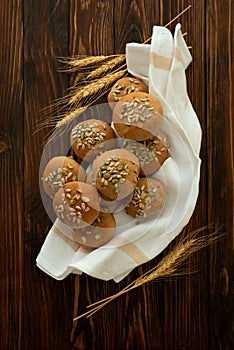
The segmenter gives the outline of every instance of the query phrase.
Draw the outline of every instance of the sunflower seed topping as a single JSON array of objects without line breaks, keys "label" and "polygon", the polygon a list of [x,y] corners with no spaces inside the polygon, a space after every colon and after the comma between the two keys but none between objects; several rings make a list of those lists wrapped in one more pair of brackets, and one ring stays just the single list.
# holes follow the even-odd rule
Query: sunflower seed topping
[{"label": "sunflower seed topping", "polygon": [[[90,125],[89,124],[84,122],[84,123],[79,124],[74,127],[71,133],[72,138],[76,143],[76,145],[77,149],[82,148],[80,149],[85,150],[85,148],[90,148],[94,145],[98,144],[102,142],[106,136],[106,133],[102,131],[102,127],[99,129],[100,124],[96,122]],[[106,130],[106,126],[105,125],[105,129],[103,125],[103,129]]]},{"label": "sunflower seed topping", "polygon": [[88,203],[90,200],[88,197],[84,196],[81,197],[81,198],[83,202]]},{"label": "sunflower seed topping", "polygon": [[144,122],[148,119],[152,118],[155,114],[154,109],[150,104],[148,99],[146,98],[138,99],[140,98],[135,97],[134,101],[129,103],[130,102],[127,102],[123,103],[121,111],[120,118],[121,120],[126,119],[127,119],[128,123],[135,123],[139,121]]},{"label": "sunflower seed topping", "polygon": [[[71,180],[70,177],[73,175],[72,172],[67,173],[69,172],[67,170],[64,166],[63,168],[59,167],[60,168],[53,169],[49,174],[42,179],[45,183],[51,184],[50,185],[53,191],[57,191],[59,188],[63,187],[63,185],[69,181],[74,181],[78,178],[76,177],[77,178]],[[70,166],[74,167],[72,165],[68,165]]]},{"label": "sunflower seed topping", "polygon": [[121,148],[129,148],[130,152],[134,154],[138,159],[139,161],[140,167],[144,167],[144,166],[152,163],[153,162],[159,163],[158,159],[158,155],[159,156],[163,154],[164,159],[165,158],[169,155],[168,150],[160,141],[157,137],[153,137],[153,138],[144,141],[138,142],[134,141],[130,141],[124,140],[121,145]]}]

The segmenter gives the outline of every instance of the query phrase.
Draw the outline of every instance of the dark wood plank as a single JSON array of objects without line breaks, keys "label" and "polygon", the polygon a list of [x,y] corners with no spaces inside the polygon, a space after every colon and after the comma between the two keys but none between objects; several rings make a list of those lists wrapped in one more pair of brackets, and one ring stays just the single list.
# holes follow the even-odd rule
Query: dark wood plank
[{"label": "dark wood plank", "polygon": [[47,234],[51,223],[43,207],[39,191],[39,166],[45,138],[48,129],[34,134],[36,123],[40,118],[42,109],[48,106],[53,100],[62,96],[68,86],[68,75],[57,72],[58,65],[56,60],[57,56],[68,56],[68,2],[60,1],[40,1],[24,0],[24,84],[25,88],[24,101],[25,115],[24,113],[25,127],[24,141],[25,145],[24,183],[25,195],[25,246],[24,269],[24,300],[23,349],[70,349],[70,328],[72,324],[72,304],[67,300],[73,300],[72,276],[61,283],[54,280],[38,269],[35,262],[37,256]]},{"label": "dark wood plank", "polygon": [[233,133],[233,91],[232,86],[234,69],[233,62],[233,1],[227,0],[222,2],[216,1],[207,1],[207,28],[206,32],[207,38],[207,58],[206,62],[207,68],[207,124],[208,134],[207,147],[209,151],[208,156],[208,170],[209,174],[208,181],[208,186],[209,221],[215,224],[216,228],[222,226],[221,231],[225,234],[223,239],[215,245],[210,248],[209,271],[210,287],[209,291],[210,299],[210,336],[211,348],[218,349],[232,349],[234,345],[232,336],[233,306],[233,287],[232,283],[233,263],[233,141],[232,137]]},{"label": "dark wood plank", "polygon": [[[114,23],[113,19],[114,11],[114,1],[82,1],[70,0],[70,41],[69,50],[70,56],[83,55],[108,55],[114,53]],[[106,335],[111,334],[116,325],[116,315],[110,316],[110,311],[112,314],[112,308],[108,307],[102,314],[102,317],[98,318],[98,328],[94,319],[83,319],[79,322],[74,324],[71,336],[71,340],[74,347],[78,349],[94,349],[98,348],[109,349],[113,349],[115,345],[115,335],[111,336]],[[104,282],[84,275],[76,277],[75,281],[74,312],[74,316],[85,311],[85,307],[94,300],[96,300],[103,296],[112,294],[115,290],[115,282]],[[76,74],[70,78],[70,84],[73,84],[76,79]]]},{"label": "dark wood plank", "polygon": [[[201,168],[199,191],[198,199],[194,213],[186,229],[187,233],[203,226],[207,225],[208,206],[207,197],[207,154],[208,152],[206,142],[206,68],[205,61],[206,57],[205,26],[206,26],[205,15],[206,10],[204,1],[202,0],[192,4],[192,8],[178,20],[182,25],[182,29],[183,33],[187,32],[185,39],[188,45],[192,47],[191,52],[193,60],[186,73],[187,79],[188,93],[201,125],[202,131],[202,141],[200,155],[202,161]],[[185,265],[192,271],[186,279],[186,285],[183,294],[179,300],[177,310],[184,310],[172,322],[178,326],[175,336],[180,333],[181,348],[189,348],[209,349],[209,311],[207,291],[209,287],[209,282],[207,278],[208,268],[208,252],[206,248],[196,253]],[[186,7],[189,3],[181,1],[179,9]],[[182,287],[178,286],[178,291],[175,295],[181,294],[181,287],[183,291],[183,282]],[[202,234],[209,234],[207,230]],[[187,324],[186,319],[189,320]],[[177,345],[176,349],[180,347]]]},{"label": "dark wood plank", "polygon": [[156,24],[160,24],[160,13],[161,9],[159,1],[131,1],[117,0],[115,7],[115,51],[118,53],[125,53],[126,44],[133,41],[134,42],[142,43],[152,35],[152,27]]},{"label": "dark wood plank", "polygon": [[[23,261],[24,257],[23,238],[23,184],[22,180],[23,168],[23,143],[19,135],[23,135],[23,112],[22,97],[23,93],[22,66],[23,26],[22,10],[21,1],[10,1],[4,2],[0,1],[0,65],[2,82],[0,92],[0,104],[1,108],[0,119],[0,189],[2,194],[0,200],[0,302],[0,348],[4,350],[11,349],[19,349],[22,337],[22,324],[23,312],[22,307],[23,285]],[[14,324],[14,333],[12,331]]]},{"label": "dark wood plank", "polygon": [[[110,55],[114,53],[114,44],[113,40],[114,34],[114,24],[113,20],[114,8],[114,2],[109,0],[105,1],[98,0],[92,1],[74,0],[70,0],[70,10],[69,51],[70,57],[92,55]],[[80,76],[76,74],[70,77],[70,84],[73,85]]]},{"label": "dark wood plank", "polygon": [[113,49],[114,45],[113,40],[114,27],[113,16],[113,12],[114,6],[113,1],[108,0],[106,1],[97,0],[93,1],[74,0],[70,0],[70,37],[69,52],[70,56],[83,55],[106,55],[113,54]]}]

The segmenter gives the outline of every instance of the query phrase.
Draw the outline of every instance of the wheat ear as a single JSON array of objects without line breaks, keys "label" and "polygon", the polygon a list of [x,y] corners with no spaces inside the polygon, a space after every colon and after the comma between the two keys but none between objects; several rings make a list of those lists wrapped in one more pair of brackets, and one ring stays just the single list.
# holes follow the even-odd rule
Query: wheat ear
[{"label": "wheat ear", "polygon": [[85,106],[83,107],[79,107],[66,115],[58,122],[57,121],[56,128],[58,128],[62,126],[68,122],[70,122],[76,117],[87,109],[87,107]]},{"label": "wheat ear", "polygon": [[143,285],[146,283],[154,281],[160,278],[163,278],[177,274],[178,269],[185,260],[194,253],[203,248],[220,239],[221,235],[217,235],[218,230],[216,231],[208,237],[206,236],[197,237],[198,234],[207,227],[203,227],[189,234],[191,238],[183,239],[177,243],[173,249],[169,251],[165,257],[155,266],[151,269],[142,275],[119,292],[111,296],[94,303],[87,307],[92,309],[74,318],[73,321],[76,321],[81,318],[85,316],[90,317],[102,308],[113,300],[126,293],[133,289]]},{"label": "wheat ear", "polygon": [[112,59],[106,62],[104,62],[101,66],[97,68],[87,75],[87,80],[92,80],[97,79],[103,76],[107,73],[114,70],[118,66],[125,61],[125,54],[121,54],[123,55],[118,55]]},{"label": "wheat ear", "polygon": [[109,56],[100,55],[102,56],[92,56],[84,57],[64,58],[58,58],[58,61],[66,65],[64,69],[59,69],[61,70],[59,71],[72,73],[73,72],[81,72],[89,70],[91,68],[99,66],[99,64],[109,59]]},{"label": "wheat ear", "polygon": [[107,92],[112,85],[119,79],[124,76],[127,72],[127,70],[122,70],[111,73],[101,78],[96,81],[90,83],[85,86],[71,97],[68,102],[68,104],[74,105],[78,105],[81,101],[85,99],[88,100],[93,96],[97,95],[99,93],[104,91]]},{"label": "wheat ear", "polygon": [[[61,125],[65,125],[68,120],[73,117],[73,111],[76,110],[84,105],[85,101],[88,108],[93,102],[98,100],[97,95],[99,92],[101,97],[110,90],[111,84],[112,74],[118,73],[118,71],[124,73],[122,76],[120,72],[119,79],[127,73],[127,69],[122,69],[126,67],[126,63],[121,66],[120,63],[123,63],[126,57],[125,54],[117,54],[117,55],[80,57],[76,58],[60,58],[60,61],[66,64],[68,66],[63,70],[66,72],[82,72],[84,73],[88,71],[93,70],[88,76],[92,79],[101,76],[107,72],[112,71],[112,73],[107,74],[107,76],[102,78],[98,80],[99,86],[96,82],[92,82],[86,86],[88,87],[80,88],[76,93],[72,93],[68,96],[62,98],[58,101],[56,101],[56,109],[58,104],[65,104],[70,110],[70,112],[66,114],[62,114],[57,118],[60,119],[55,127],[60,127]],[[191,8],[191,4],[181,12],[169,22],[164,26],[166,27],[168,26],[177,19],[183,14]],[[107,80],[107,85],[103,87],[101,79]],[[48,125],[46,123],[42,122],[41,128]],[[91,92],[92,90],[95,96],[91,98]],[[144,43],[147,43],[152,38],[148,38]],[[115,82],[117,79],[113,81],[113,85]],[[113,67],[110,66],[113,64]]]}]

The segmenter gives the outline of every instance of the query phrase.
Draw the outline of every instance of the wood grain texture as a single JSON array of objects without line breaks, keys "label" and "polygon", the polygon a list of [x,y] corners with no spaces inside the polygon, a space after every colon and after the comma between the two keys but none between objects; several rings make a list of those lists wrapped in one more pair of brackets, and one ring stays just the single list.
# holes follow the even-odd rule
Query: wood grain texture
[{"label": "wood grain texture", "polygon": [[[21,2],[19,1],[0,2],[0,59],[1,75],[0,104],[1,108],[0,119],[0,189],[2,194],[0,200],[0,294],[0,349],[19,349],[22,338],[22,319],[23,275],[24,246],[23,243],[23,213],[24,209],[23,196],[23,144],[18,135],[23,135],[23,82],[22,59],[23,37],[23,22]],[[11,331],[14,326],[16,331]]]},{"label": "wood grain texture", "polygon": [[211,346],[220,349],[233,349],[233,329],[232,325],[233,317],[233,231],[233,167],[234,163],[233,152],[233,70],[233,47],[234,42],[233,29],[233,1],[227,0],[221,3],[218,1],[208,1],[207,12],[207,30],[206,34],[207,40],[207,130],[207,149],[209,150],[208,159],[208,191],[209,218],[210,222],[214,222],[217,227],[222,226],[222,231],[224,234],[224,238],[222,242],[217,244],[209,249],[209,274],[210,290],[209,288],[210,316]]},{"label": "wood grain texture", "polygon": [[[213,223],[215,228],[221,227],[224,237],[216,244],[195,254],[183,265],[183,270],[191,273],[179,278],[172,278],[143,286],[115,300],[89,319],[84,318],[76,323],[72,322],[73,317],[85,311],[88,304],[117,292],[154,265],[167,253],[171,245],[159,256],[131,272],[129,276],[118,284],[111,281],[104,282],[88,276],[70,276],[62,281],[55,281],[36,267],[35,260],[51,224],[40,198],[39,187],[39,166],[45,138],[51,128],[34,133],[37,122],[43,117],[41,111],[57,98],[64,95],[66,89],[77,81],[77,76],[58,72],[57,56],[93,55],[123,53],[127,42],[142,42],[151,35],[153,24],[165,25],[190,3],[185,0],[66,0],[18,1],[4,0],[0,2],[0,64],[3,83],[0,92],[0,170],[1,174],[0,227],[0,349],[35,350],[39,349],[62,350],[78,349],[97,350],[134,349],[145,350],[228,350],[234,347],[232,334],[233,256],[233,144],[232,134],[233,94],[232,82],[233,72],[233,0],[197,0],[192,2],[192,9],[179,19],[187,42],[192,48],[193,61],[187,71],[187,79],[189,95],[200,120],[203,132],[201,155],[202,159],[200,193],[195,211],[183,234],[209,223]],[[57,145],[57,152],[62,151],[66,145],[61,142]],[[174,32],[175,22],[168,27]]]},{"label": "wood grain texture", "polygon": [[[72,324],[71,316],[72,304],[67,307],[72,291],[72,278],[68,278],[64,283],[59,283],[40,272],[35,263],[36,258],[51,223],[45,212],[41,200],[39,189],[39,168],[45,137],[48,131],[35,132],[37,122],[41,117],[42,110],[46,107],[55,99],[62,96],[68,86],[68,77],[64,74],[57,72],[58,65],[56,59],[59,57],[68,55],[68,3],[63,1],[44,1],[36,2],[32,0],[26,0],[24,4],[24,84],[25,88],[24,97],[24,141],[25,145],[24,150],[25,161],[24,166],[24,191],[25,241],[24,245],[25,251],[23,264],[24,270],[23,329],[23,335],[22,349],[65,349],[70,347],[70,328]],[[64,328],[63,324],[70,325]]]}]

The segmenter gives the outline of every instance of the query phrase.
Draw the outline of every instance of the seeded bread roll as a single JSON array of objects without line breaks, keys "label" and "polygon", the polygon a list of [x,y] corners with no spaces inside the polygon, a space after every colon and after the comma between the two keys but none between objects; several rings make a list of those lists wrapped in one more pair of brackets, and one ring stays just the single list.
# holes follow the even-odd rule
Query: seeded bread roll
[{"label": "seeded bread roll", "polygon": [[[122,148],[129,150],[138,158],[140,167],[140,176],[145,176],[150,175],[156,172],[167,158],[169,157],[169,153],[168,149],[163,142],[159,140],[160,139],[156,137],[154,137],[144,141],[138,142],[131,140],[123,140],[121,144]],[[166,138],[166,134],[164,138]]]},{"label": "seeded bread roll", "polygon": [[148,92],[148,88],[141,80],[134,78],[130,77],[126,77],[117,81],[113,87],[112,88],[108,96],[108,101],[112,109],[116,103],[116,102],[120,101],[122,97],[130,93],[135,92]]},{"label": "seeded bread roll", "polygon": [[116,137],[114,132],[110,125],[100,120],[90,119],[79,123],[72,129],[71,136],[71,142],[72,148],[75,153],[79,158],[83,159],[88,162],[92,162],[97,155],[102,153],[107,150],[114,148],[116,143]]},{"label": "seeded bread roll", "polygon": [[139,141],[143,141],[155,136],[154,132],[161,128],[162,124],[163,116],[163,110],[161,105],[157,99],[151,95],[147,93],[139,92],[133,92],[121,98],[121,101],[116,104],[113,110],[113,123],[116,131],[120,137],[134,140]]},{"label": "seeded bread roll", "polygon": [[166,193],[165,186],[159,181],[153,178],[140,178],[135,189],[131,202],[127,205],[126,209],[126,213],[131,216],[135,218],[146,218],[162,210],[164,206],[165,202]]},{"label": "seeded bread roll", "polygon": [[94,172],[94,176],[96,179],[96,187],[100,195],[103,199],[108,201],[112,201],[117,199],[120,200],[126,197],[132,193],[136,185],[138,179],[139,171],[138,161],[136,157],[128,151],[123,149],[116,149],[114,150],[108,151],[103,154],[95,159],[93,163],[92,168]]},{"label": "seeded bread roll", "polygon": [[44,171],[42,180],[44,189],[47,194],[52,198],[58,190],[65,184],[68,182],[77,181],[85,182],[86,176],[85,171],[82,166],[75,161],[72,157],[59,156],[51,159],[46,166]]},{"label": "seeded bread roll", "polygon": [[115,231],[116,224],[114,216],[111,213],[101,212],[97,218],[92,225],[87,226],[82,229],[73,229],[73,233],[71,238],[78,243],[83,246],[91,248],[97,248],[107,243],[112,237]]},{"label": "seeded bread roll", "polygon": [[53,207],[55,212],[57,216],[62,222],[71,227],[76,228],[81,228],[93,223],[98,216],[100,212],[100,206],[98,193],[94,187],[82,182],[71,182],[64,185],[55,195],[53,201]]},{"label": "seeded bread roll", "polygon": [[[102,198],[101,199],[100,203],[101,207],[104,211],[113,212],[111,213],[117,212],[123,210],[130,201],[132,197],[132,194],[121,199],[111,200],[106,200]],[[96,187],[96,178],[98,170],[97,168],[95,172],[92,168],[91,168],[86,178],[86,183]]]}]

